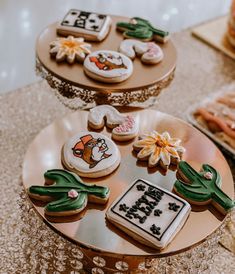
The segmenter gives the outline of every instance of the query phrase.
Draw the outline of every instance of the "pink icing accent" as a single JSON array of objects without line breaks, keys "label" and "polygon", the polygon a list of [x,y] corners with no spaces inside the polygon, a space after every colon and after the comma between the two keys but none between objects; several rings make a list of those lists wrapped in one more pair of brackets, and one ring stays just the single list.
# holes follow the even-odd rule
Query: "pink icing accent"
[{"label": "pink icing accent", "polygon": [[214,175],[210,172],[206,172],[205,174],[204,172],[204,176],[203,174],[204,178],[206,178],[207,180],[211,180],[213,176]]},{"label": "pink icing accent", "polygon": [[119,126],[115,128],[115,131],[119,133],[125,133],[131,131],[131,130],[134,126],[135,122],[133,118],[134,117],[128,116],[127,115],[123,123],[119,125]]},{"label": "pink icing accent", "polygon": [[77,198],[78,194],[78,192],[76,190],[72,189],[68,192],[68,197],[73,198]]},{"label": "pink icing accent", "polygon": [[153,42],[149,42],[148,44],[147,42],[148,49],[147,53],[149,57],[153,58],[154,57],[159,54],[159,50],[158,46],[154,43]]}]

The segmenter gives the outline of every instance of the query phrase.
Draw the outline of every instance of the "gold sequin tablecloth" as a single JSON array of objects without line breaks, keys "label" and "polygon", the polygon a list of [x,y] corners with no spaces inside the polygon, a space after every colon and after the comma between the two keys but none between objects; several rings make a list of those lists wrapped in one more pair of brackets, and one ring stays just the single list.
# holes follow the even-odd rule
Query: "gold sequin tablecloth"
[{"label": "gold sequin tablecloth", "polygon": [[[53,92],[44,81],[36,83],[1,96],[0,97],[0,151],[1,159],[0,164],[1,184],[0,205],[0,273],[82,273],[83,255],[78,247],[51,230],[36,214],[27,200],[23,191],[21,175],[23,158],[29,144],[40,131],[54,120],[62,117],[71,111],[62,105],[55,97]],[[172,83],[159,97],[158,104],[154,107],[161,111],[183,118],[188,106],[221,89],[233,85],[235,90],[235,65],[234,61],[192,37],[189,31],[185,31],[172,36],[178,52],[178,59],[175,77]],[[202,273],[202,264],[200,260],[212,247],[213,256],[204,268],[203,273],[235,273],[235,258],[233,254],[218,244],[218,236],[211,246],[204,242],[203,252],[187,253],[187,260],[176,258],[160,260],[159,266],[147,273],[198,273]],[[233,159],[226,157],[235,176],[235,164]],[[227,229],[222,229],[222,236],[230,237]],[[234,213],[231,218],[235,219]]]}]

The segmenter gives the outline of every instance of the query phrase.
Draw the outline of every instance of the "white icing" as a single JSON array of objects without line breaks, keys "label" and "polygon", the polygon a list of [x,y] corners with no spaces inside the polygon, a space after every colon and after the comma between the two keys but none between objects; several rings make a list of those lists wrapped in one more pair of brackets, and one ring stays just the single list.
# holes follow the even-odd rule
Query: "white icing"
[{"label": "white icing", "polygon": [[[90,72],[96,75],[100,76],[104,78],[114,78],[125,77],[125,79],[131,75],[133,71],[133,67],[132,62],[129,58],[122,54],[114,51],[102,50],[91,53],[87,56],[84,62],[84,67]],[[101,68],[97,67],[96,63],[91,61],[92,59],[94,60],[98,60],[99,64],[102,64],[103,68]],[[105,64],[110,63],[113,67],[114,68],[109,70],[109,66]],[[103,64],[99,61],[100,59],[103,63]]]},{"label": "white icing", "polygon": [[149,166],[153,166],[157,165],[160,160],[162,161],[165,166],[169,166],[171,161],[171,157],[179,160],[180,158],[179,152],[180,153],[181,153],[185,152],[185,148],[181,146],[180,147],[181,140],[176,138],[171,138],[168,132],[165,132],[161,134],[153,130],[150,134],[146,135],[144,135],[142,139],[135,142],[133,146],[136,148],[142,149],[138,152],[137,156],[139,159],[143,159],[147,157],[149,157]]},{"label": "white icing", "polygon": [[72,63],[76,60],[82,62],[89,53],[90,53],[91,45],[87,43],[85,43],[83,38],[74,38],[73,36],[69,36],[66,38],[58,38],[54,41],[50,43],[50,48],[51,46],[50,53],[51,55],[55,55],[57,61],[62,61],[65,59],[69,62],[67,63]]},{"label": "white icing", "polygon": [[[131,231],[140,236],[152,245],[158,248],[163,248],[173,239],[176,234],[181,228],[186,220],[191,210],[191,206],[186,201],[174,194],[158,186],[156,186],[145,180],[137,180],[124,192],[127,193],[123,198],[121,198],[124,194],[124,193],[119,197],[116,200],[107,211],[106,215],[109,220],[126,228]],[[164,194],[162,198],[154,208],[143,224],[139,222],[138,218],[129,219],[125,216],[127,212],[121,211],[119,209],[120,204],[126,204],[127,207],[131,208],[135,203],[144,193],[148,189],[149,185],[153,187],[158,190],[162,191]],[[153,234],[150,229],[153,224],[160,228],[160,235]],[[177,211],[169,210],[169,203],[174,203],[180,207]],[[145,186],[145,190],[143,191],[138,191],[136,186],[141,184]],[[158,216],[154,216],[154,212],[157,208],[163,212]],[[138,209],[137,213],[142,216],[146,214],[139,210]],[[155,200],[147,195],[145,195],[150,202]],[[142,204],[140,205],[146,207],[146,204]],[[119,215],[115,214],[118,213]]]},{"label": "white icing", "polygon": [[[64,161],[69,167],[74,168],[79,171],[83,173],[92,173],[99,172],[113,166],[120,157],[120,153],[118,148],[114,142],[110,139],[102,134],[94,132],[81,132],[71,138],[65,143],[63,151]],[[100,161],[94,167],[90,168],[88,163],[81,158],[74,156],[73,149],[77,143],[81,140],[81,136],[92,135],[93,138],[96,139],[100,138],[102,141],[97,144],[92,150],[91,158],[96,161]],[[112,155],[107,158],[104,158],[104,154]]]},{"label": "white icing", "polygon": [[120,136],[126,136],[130,135],[132,136],[138,133],[139,125],[137,119],[130,115],[125,115],[121,114],[118,110],[111,106],[107,105],[101,105],[95,107],[91,109],[88,115],[88,121],[95,126],[99,126],[103,123],[105,116],[106,118],[106,123],[109,125],[115,125],[116,127],[112,130],[112,134],[114,134]]},{"label": "white icing", "polygon": [[163,58],[163,52],[161,48],[153,42],[143,42],[138,40],[132,39],[126,39],[121,42],[119,49],[120,52],[132,59],[136,58],[136,54],[141,57],[141,61],[143,62],[156,63],[160,62]]},{"label": "white icing", "polygon": [[71,9],[65,16],[62,21],[58,24],[57,28],[57,32],[62,34],[66,34],[68,35],[70,34],[78,36],[83,36],[88,40],[92,41],[92,40],[96,41],[96,40],[100,41],[104,39],[108,33],[112,21],[110,16],[94,13],[86,12],[74,9]]}]

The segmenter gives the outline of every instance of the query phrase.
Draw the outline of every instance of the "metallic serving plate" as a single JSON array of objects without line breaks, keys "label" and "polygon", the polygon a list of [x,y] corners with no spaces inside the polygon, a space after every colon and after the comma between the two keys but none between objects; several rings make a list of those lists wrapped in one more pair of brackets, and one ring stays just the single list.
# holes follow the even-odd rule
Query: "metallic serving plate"
[{"label": "metallic serving plate", "polygon": [[[107,209],[111,204],[126,188],[130,184],[137,178],[143,178],[171,191],[175,180],[175,172],[170,169],[164,177],[156,168],[148,169],[145,163],[138,162],[135,155],[132,151],[132,141],[126,143],[117,143],[121,153],[122,158],[121,163],[117,170],[108,176],[96,179],[83,179],[86,183],[90,182],[109,186],[111,190],[111,195],[107,206],[100,207],[92,205],[88,206],[79,217],[75,217],[68,219],[62,219],[67,222],[60,223],[61,219],[47,219],[44,215],[44,208],[37,204],[33,204],[35,209],[45,222],[56,231],[79,245],[89,251],[96,252],[105,256],[132,258],[134,260],[146,258],[167,256],[187,250],[203,241],[222,224],[224,217],[210,206],[202,211],[192,211],[184,226],[169,245],[161,251],[154,250],[139,243],[129,237],[123,232],[116,228],[105,220],[105,213]],[[222,188],[230,197],[234,197],[233,181],[231,172],[227,163],[222,154],[214,144],[205,136],[196,129],[185,122],[181,120],[160,112],[152,110],[144,110],[131,113],[138,117],[141,122],[140,127],[140,134],[146,133],[153,130],[161,132],[168,131],[173,137],[177,137],[181,139],[186,151],[183,158],[193,165],[194,168],[199,169],[202,163],[207,163],[211,165],[219,171],[223,180],[222,184]],[[32,185],[44,185],[44,180],[43,175],[46,170],[56,168],[62,168],[61,161],[61,148],[65,141],[73,135],[81,131],[87,130],[87,118],[88,112],[84,111],[77,111],[51,124],[39,133],[30,145],[25,156],[23,166],[23,182],[26,189]],[[110,131],[105,128],[101,131],[104,135],[111,136]]]}]

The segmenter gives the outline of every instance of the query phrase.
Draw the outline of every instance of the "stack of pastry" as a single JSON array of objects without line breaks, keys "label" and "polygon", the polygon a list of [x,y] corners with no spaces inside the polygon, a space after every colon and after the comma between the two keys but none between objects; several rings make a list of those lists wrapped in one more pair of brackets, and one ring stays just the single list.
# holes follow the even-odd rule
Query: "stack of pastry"
[{"label": "stack of pastry", "polygon": [[228,27],[227,36],[230,43],[234,48],[235,46],[235,0],[233,0],[232,3],[230,11],[229,21],[228,23]]}]

